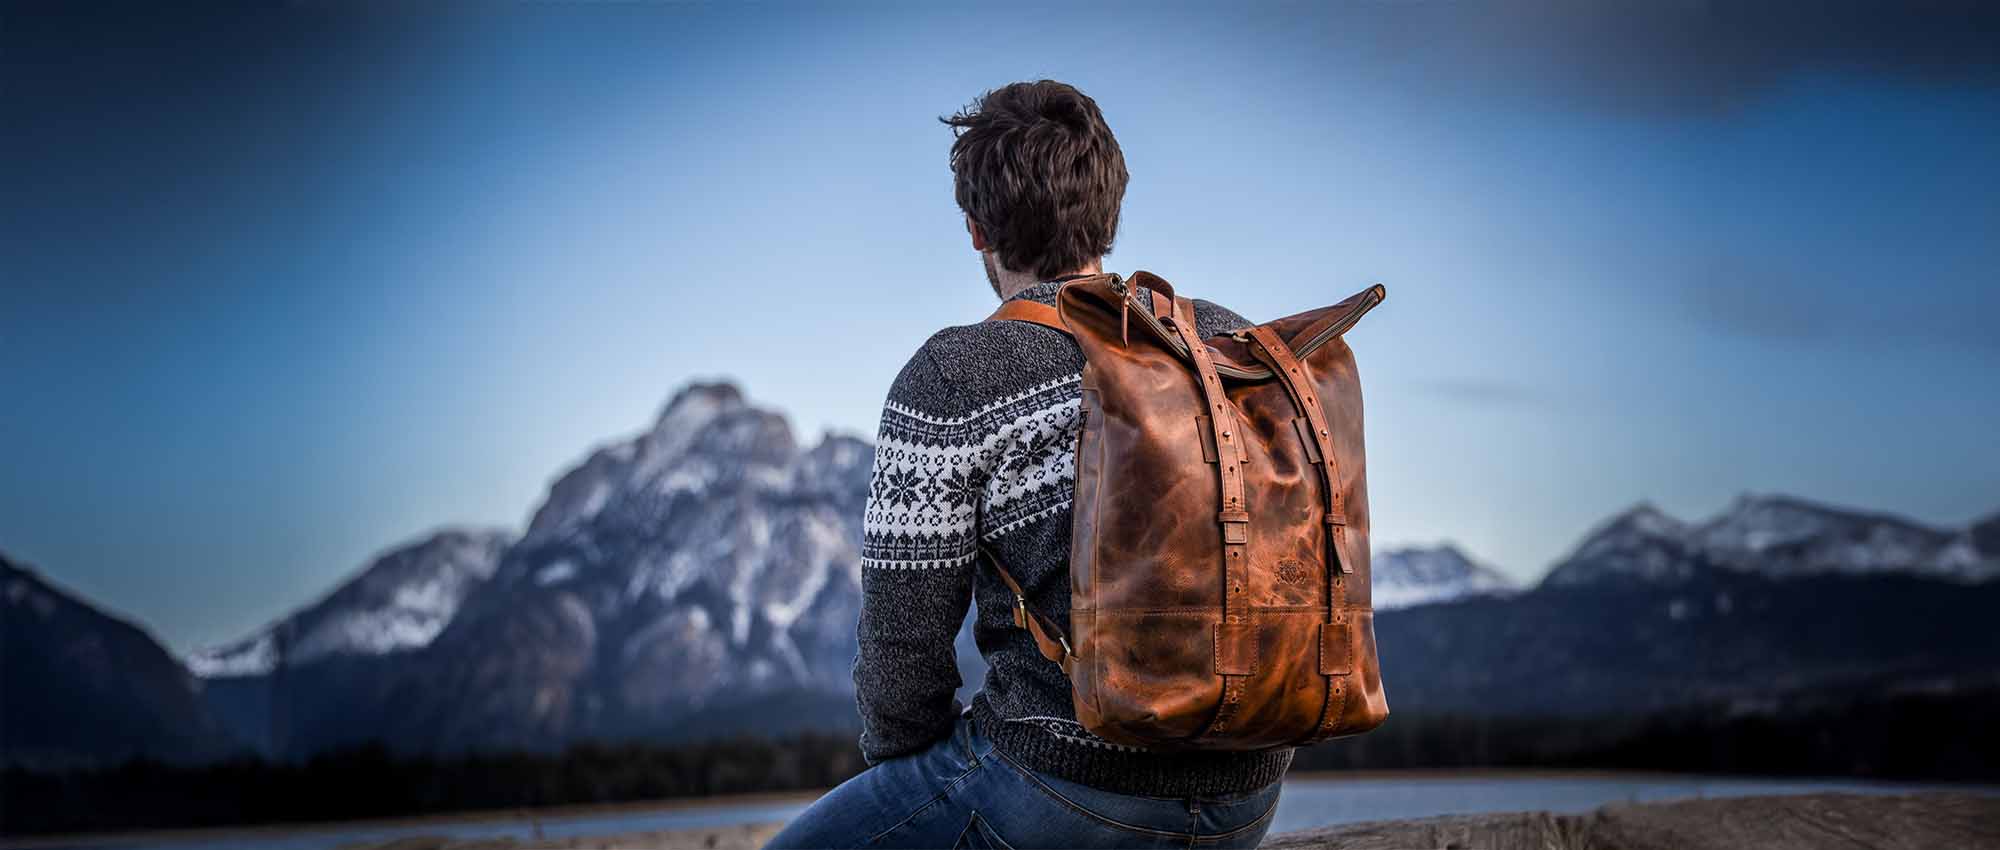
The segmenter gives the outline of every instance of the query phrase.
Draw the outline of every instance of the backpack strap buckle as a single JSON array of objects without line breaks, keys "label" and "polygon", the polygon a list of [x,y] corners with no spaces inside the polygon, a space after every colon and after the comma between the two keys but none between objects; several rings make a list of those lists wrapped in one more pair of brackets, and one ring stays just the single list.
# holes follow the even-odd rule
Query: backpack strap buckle
[{"label": "backpack strap buckle", "polygon": [[1074,652],[1061,628],[1029,610],[1025,598],[1025,590],[1001,564],[995,555],[981,547],[979,551],[985,556],[1015,599],[1012,614],[1014,625],[1028,631],[1038,650],[1044,657],[1060,666],[1067,674],[1072,666]]}]

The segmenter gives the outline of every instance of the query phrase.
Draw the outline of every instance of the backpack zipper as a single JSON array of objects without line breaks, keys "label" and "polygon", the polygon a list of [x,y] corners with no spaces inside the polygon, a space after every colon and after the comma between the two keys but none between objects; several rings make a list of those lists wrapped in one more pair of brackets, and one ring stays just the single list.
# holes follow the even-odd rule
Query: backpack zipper
[{"label": "backpack zipper", "polygon": [[[1366,296],[1345,314],[1299,346],[1294,347],[1294,355],[1302,360],[1319,347],[1352,327],[1367,312],[1384,300],[1386,291],[1378,284],[1365,291]],[[1192,353],[1178,335],[1167,329],[1154,314],[1153,310],[1134,310],[1153,331],[1182,357],[1192,359]],[[1214,367],[1218,373],[1246,380],[1260,380],[1273,377],[1274,373],[1267,368],[1243,369],[1217,362]],[[1129,305],[1130,299],[1129,292],[1124,298]]]}]

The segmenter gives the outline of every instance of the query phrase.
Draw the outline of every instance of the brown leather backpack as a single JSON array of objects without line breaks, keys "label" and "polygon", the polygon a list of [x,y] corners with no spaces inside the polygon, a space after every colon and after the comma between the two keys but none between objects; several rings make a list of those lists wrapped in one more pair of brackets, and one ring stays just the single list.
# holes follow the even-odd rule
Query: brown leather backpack
[{"label": "brown leather backpack", "polygon": [[[1035,322],[1070,334],[1085,354],[1076,465],[1069,634],[1027,608],[1020,586],[996,560],[993,565],[1016,596],[1015,620],[1071,678],[1077,719],[1107,741],[1162,750],[1248,750],[1309,743],[1371,730],[1388,716],[1373,634],[1361,398],[1355,359],[1341,335],[1387,296],[1379,284],[1336,304],[1204,340],[1196,337],[1193,306],[1164,280],[1142,270],[1127,281],[1108,273],[1065,283],[1055,307],[1022,300],[1006,302],[992,318]],[[1142,287],[1152,292],[1150,311],[1133,298]]]}]

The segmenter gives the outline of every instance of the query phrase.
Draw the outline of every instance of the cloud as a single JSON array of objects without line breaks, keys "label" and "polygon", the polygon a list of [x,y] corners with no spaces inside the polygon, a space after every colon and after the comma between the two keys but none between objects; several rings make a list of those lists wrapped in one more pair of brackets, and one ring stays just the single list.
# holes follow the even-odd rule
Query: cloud
[{"label": "cloud", "polygon": [[2000,85],[2000,2],[1860,2],[1853,0],[1746,2],[1602,2],[1598,0],[1488,0],[1484,2],[1424,2],[1342,6],[1326,34],[1338,51],[1362,57],[1370,69],[1390,69],[1408,82],[1463,95],[1546,98],[1572,105],[1617,111],[1687,113],[1732,111],[1804,72],[1848,73],[1932,85]]},{"label": "cloud", "polygon": [[1716,258],[1703,265],[1707,272],[1676,287],[1680,315],[1696,324],[1728,334],[1803,345],[1945,345],[2000,353],[2000,334],[1993,331],[1992,318],[2000,309],[2000,282],[1976,272],[1931,272],[1919,279],[1885,277],[1867,280],[1792,270],[1777,261],[1756,262],[1739,258]]}]

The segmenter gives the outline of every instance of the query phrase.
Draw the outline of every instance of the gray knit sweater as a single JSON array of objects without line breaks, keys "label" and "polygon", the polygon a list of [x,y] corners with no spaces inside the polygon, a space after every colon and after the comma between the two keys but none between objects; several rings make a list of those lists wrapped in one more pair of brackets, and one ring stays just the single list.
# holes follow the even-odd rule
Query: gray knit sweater
[{"label": "gray knit sweater", "polygon": [[[863,726],[861,749],[870,764],[919,750],[947,735],[962,708],[1005,755],[1032,768],[1095,787],[1130,794],[1181,796],[1232,793],[1263,788],[1281,777],[1293,758],[1290,748],[1240,753],[1159,753],[1113,744],[1089,733],[1075,720],[1070,683],[1060,668],[1040,655],[1030,635],[1011,622],[1012,594],[976,553],[983,542],[1024,586],[1029,607],[1059,624],[1068,624],[1070,542],[1082,356],[1073,341],[1055,330],[1021,322],[984,322],[942,330],[931,337],[898,374],[883,410],[864,525],[859,653],[853,672]],[[973,637],[991,667],[970,708],[959,706],[953,639],[973,599],[978,602]],[[1241,316],[1206,301],[1195,301],[1197,329],[1203,337],[1251,324]],[[1053,304],[1059,283],[1045,281],[1013,297]]]}]

